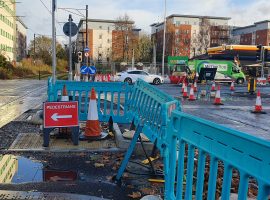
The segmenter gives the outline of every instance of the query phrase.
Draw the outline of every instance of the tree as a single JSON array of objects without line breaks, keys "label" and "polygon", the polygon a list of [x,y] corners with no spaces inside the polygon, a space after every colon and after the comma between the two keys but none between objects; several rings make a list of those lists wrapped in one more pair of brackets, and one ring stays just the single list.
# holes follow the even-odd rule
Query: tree
[{"label": "tree", "polygon": [[135,59],[136,61],[145,62],[151,62],[152,56],[151,58],[151,53],[153,44],[151,40],[150,36],[145,33],[143,33],[140,37],[138,41],[138,43],[137,47],[135,51]]},{"label": "tree", "polygon": [[[35,42],[33,39],[30,43],[29,49],[31,53],[29,54],[36,59],[38,59],[42,60],[45,64],[50,65],[52,64],[52,39],[45,36],[39,36],[35,38]],[[57,43],[56,46],[56,54],[59,59],[67,59],[67,56],[65,55],[65,51],[62,46],[61,44]]]},{"label": "tree", "polygon": [[193,38],[192,43],[192,49],[196,48],[195,49],[195,50],[197,53],[197,55],[206,53],[206,49],[210,46],[210,34],[211,28],[210,21],[206,18],[202,18],[200,27],[199,28],[199,33]]},{"label": "tree", "polygon": [[128,62],[129,57],[131,57],[133,49],[137,48],[136,47],[137,42],[137,38],[133,31],[134,27],[135,29],[134,23],[131,19],[126,13],[124,16],[120,16],[116,19],[115,26],[115,31],[113,31],[114,36],[115,36],[113,44],[112,57],[114,61],[118,60],[122,60],[123,61]]}]

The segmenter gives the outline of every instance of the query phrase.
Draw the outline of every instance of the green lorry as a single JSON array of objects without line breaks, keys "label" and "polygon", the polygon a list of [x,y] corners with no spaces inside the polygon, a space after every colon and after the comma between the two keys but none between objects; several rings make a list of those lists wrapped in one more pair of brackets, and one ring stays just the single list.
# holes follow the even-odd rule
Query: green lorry
[{"label": "green lorry", "polygon": [[212,60],[193,60],[188,62],[188,65],[191,71],[195,71],[197,76],[198,76],[199,73],[201,68],[217,68],[215,79],[216,82],[229,82],[236,81],[236,83],[241,84],[245,82],[246,80],[245,74],[241,71],[241,69],[236,63],[232,61]]}]

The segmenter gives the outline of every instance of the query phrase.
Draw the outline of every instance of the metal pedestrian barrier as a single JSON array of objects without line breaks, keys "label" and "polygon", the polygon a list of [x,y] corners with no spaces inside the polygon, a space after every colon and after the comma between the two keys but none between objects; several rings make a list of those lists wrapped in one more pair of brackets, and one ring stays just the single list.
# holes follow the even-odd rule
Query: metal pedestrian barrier
[{"label": "metal pedestrian barrier", "polygon": [[[56,101],[60,99],[63,86],[66,85],[70,99],[79,102],[79,120],[84,121],[87,119],[88,95],[93,86],[97,92],[97,98],[100,121],[108,121],[111,116],[114,122],[119,123],[133,123],[136,127],[134,136],[123,160],[116,176],[116,180],[120,180],[142,131],[159,150],[164,164],[165,191],[164,196],[165,200],[186,199],[218,199],[220,195],[222,199],[230,199],[231,189],[232,183],[238,195],[239,200],[246,199],[251,183],[258,186],[257,190],[257,199],[267,199],[270,194],[270,142],[246,134],[182,112],[180,107],[180,103],[170,96],[151,85],[150,85],[139,79],[134,85],[129,85],[125,83],[83,82],[58,81],[53,85],[49,79],[48,86],[48,101]],[[238,181],[236,184],[231,182],[235,177]]]}]

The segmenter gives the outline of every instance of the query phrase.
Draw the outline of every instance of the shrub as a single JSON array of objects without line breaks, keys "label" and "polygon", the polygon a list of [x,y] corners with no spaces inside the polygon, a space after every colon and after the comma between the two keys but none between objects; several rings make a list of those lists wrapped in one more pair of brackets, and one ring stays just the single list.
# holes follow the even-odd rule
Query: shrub
[{"label": "shrub", "polygon": [[11,79],[12,77],[12,71],[9,70],[2,67],[0,67],[0,79]]}]

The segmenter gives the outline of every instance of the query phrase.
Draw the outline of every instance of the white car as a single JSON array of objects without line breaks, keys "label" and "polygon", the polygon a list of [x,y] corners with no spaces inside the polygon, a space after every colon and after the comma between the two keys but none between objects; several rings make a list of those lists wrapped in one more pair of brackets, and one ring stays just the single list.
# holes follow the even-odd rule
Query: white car
[{"label": "white car", "polygon": [[125,71],[117,74],[119,82],[126,82],[130,84],[134,83],[139,78],[145,81],[146,82],[151,83],[157,85],[164,83],[164,79],[160,76],[158,75],[150,74],[142,70],[128,70],[130,71]]}]

